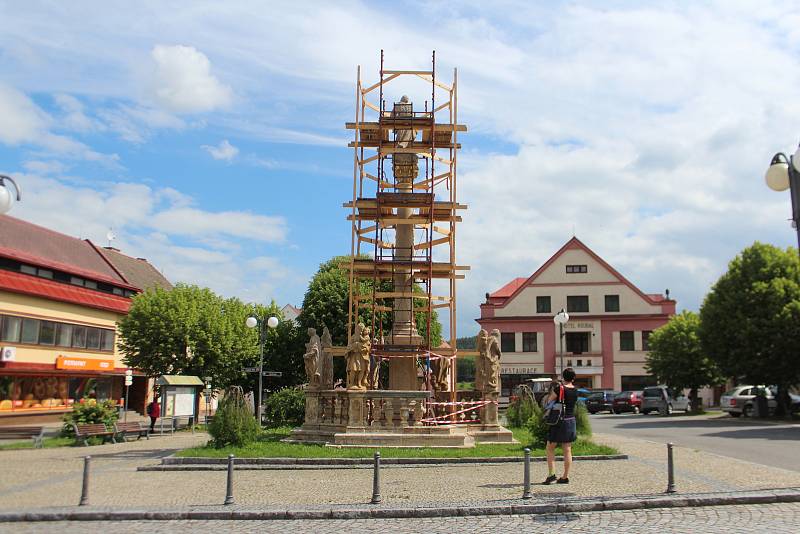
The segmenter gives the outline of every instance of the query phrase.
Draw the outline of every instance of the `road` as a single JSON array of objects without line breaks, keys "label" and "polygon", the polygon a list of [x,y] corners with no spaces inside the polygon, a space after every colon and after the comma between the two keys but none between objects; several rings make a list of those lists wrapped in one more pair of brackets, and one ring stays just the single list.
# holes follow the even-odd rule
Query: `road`
[{"label": "road", "polygon": [[593,431],[598,433],[615,434],[662,443],[671,442],[680,445],[747,461],[800,472],[800,424],[767,422],[741,418],[737,419],[717,413],[712,415],[692,416],[674,415],[667,418],[656,415],[626,414],[597,414],[590,416]]},{"label": "road", "polygon": [[800,519],[800,504],[796,503],[689,508],[656,509],[565,514],[385,519],[375,520],[215,521],[140,521],[108,522],[96,521],[82,522],[14,523],[0,524],[0,532],[23,534],[50,532],[91,533],[116,530],[132,533],[186,533],[217,531],[235,533],[266,532],[299,534],[320,532],[377,533],[393,532],[399,534],[407,533],[498,532],[606,532],[644,534],[649,533],[719,533],[728,534],[758,532],[783,533],[795,533]]}]

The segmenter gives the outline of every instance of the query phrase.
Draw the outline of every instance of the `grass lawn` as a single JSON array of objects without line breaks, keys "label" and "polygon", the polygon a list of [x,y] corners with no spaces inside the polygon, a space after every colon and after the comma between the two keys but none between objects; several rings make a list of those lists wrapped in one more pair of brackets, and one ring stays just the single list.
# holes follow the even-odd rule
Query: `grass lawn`
[{"label": "grass lawn", "polygon": [[[45,437],[43,440],[43,448],[49,448],[71,446],[74,444],[74,439],[69,437]],[[32,439],[22,441],[3,444],[0,444],[0,450],[30,449],[34,448]]]},{"label": "grass lawn", "polygon": [[[178,452],[176,456],[187,457],[227,457],[230,453],[240,457],[292,458],[371,458],[376,448],[343,448],[285,443],[279,441],[289,435],[291,426],[266,430],[260,441],[244,447],[227,447],[218,449],[211,446],[189,448]],[[525,429],[511,429],[518,444],[497,445],[479,444],[473,448],[463,449],[435,448],[380,448],[383,458],[437,458],[522,456],[525,445],[531,442],[530,433]],[[573,446],[573,455],[618,454],[617,450],[603,445],[599,445],[580,438]],[[531,452],[532,456],[545,456],[544,448],[532,448]]]}]

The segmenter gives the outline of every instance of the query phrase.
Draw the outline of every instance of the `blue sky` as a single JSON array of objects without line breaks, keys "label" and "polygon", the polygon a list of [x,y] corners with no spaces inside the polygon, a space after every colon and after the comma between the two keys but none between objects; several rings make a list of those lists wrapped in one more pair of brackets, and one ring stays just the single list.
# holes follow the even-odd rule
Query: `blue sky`
[{"label": "blue sky", "polygon": [[527,276],[571,237],[572,232],[647,293],[669,288],[681,307],[696,310],[707,290],[737,252],[757,239],[784,247],[795,244],[788,195],[767,190],[762,176],[774,151],[791,151],[799,137],[800,18],[792,2],[558,2],[368,3],[208,2],[68,3],[0,1],[0,172],[14,176],[24,188],[24,199],[11,214],[103,245],[109,227],[118,235],[114,244],[130,255],[146,257],[173,280],[197,283],[247,300],[301,303],[306,284],[320,262],[349,250],[349,227],[341,204],[351,195],[352,161],[343,124],[352,118],[356,66],[361,64],[365,79],[374,81],[381,47],[393,68],[425,68],[436,49],[438,74],[447,81],[459,67],[459,119],[470,126],[460,161],[460,200],[470,205],[459,233],[459,262],[473,267],[459,289],[459,334],[473,334],[481,296],[517,276]]}]

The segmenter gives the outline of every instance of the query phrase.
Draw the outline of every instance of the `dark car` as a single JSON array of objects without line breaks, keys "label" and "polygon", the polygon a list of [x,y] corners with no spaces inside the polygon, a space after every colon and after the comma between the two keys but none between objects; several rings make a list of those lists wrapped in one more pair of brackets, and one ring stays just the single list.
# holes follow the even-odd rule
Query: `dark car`
[{"label": "dark car", "polygon": [[642,391],[623,391],[615,396],[613,402],[613,412],[616,414],[627,412],[639,413],[641,407],[642,395]]},{"label": "dark car", "polygon": [[605,391],[600,391],[598,392],[594,392],[587,397],[586,402],[586,407],[590,414],[594,414],[603,411],[613,412],[613,401],[617,393]]}]

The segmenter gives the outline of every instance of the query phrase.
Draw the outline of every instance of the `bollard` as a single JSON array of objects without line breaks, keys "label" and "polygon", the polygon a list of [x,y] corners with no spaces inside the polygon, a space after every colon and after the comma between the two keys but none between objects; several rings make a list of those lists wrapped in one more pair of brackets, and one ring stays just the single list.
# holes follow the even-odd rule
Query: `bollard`
[{"label": "bollard", "polygon": [[532,497],[531,491],[530,472],[530,467],[531,453],[529,448],[524,448],[524,488],[523,492],[522,499],[531,499]]},{"label": "bollard", "polygon": [[80,506],[88,505],[89,481],[90,466],[91,456],[84,456],[84,465],[81,495],[79,505]]},{"label": "bollard", "polygon": [[373,484],[373,492],[371,500],[371,504],[378,504],[382,502],[382,497],[380,491],[380,452],[376,451],[374,454],[374,461]]},{"label": "bollard", "polygon": [[667,443],[668,461],[668,485],[665,493],[675,493],[676,491],[675,487],[674,474],[673,447],[673,443]]},{"label": "bollard", "polygon": [[226,497],[223,505],[230,505],[234,504],[233,489],[233,482],[234,460],[234,454],[229,454],[228,458],[227,481]]}]

